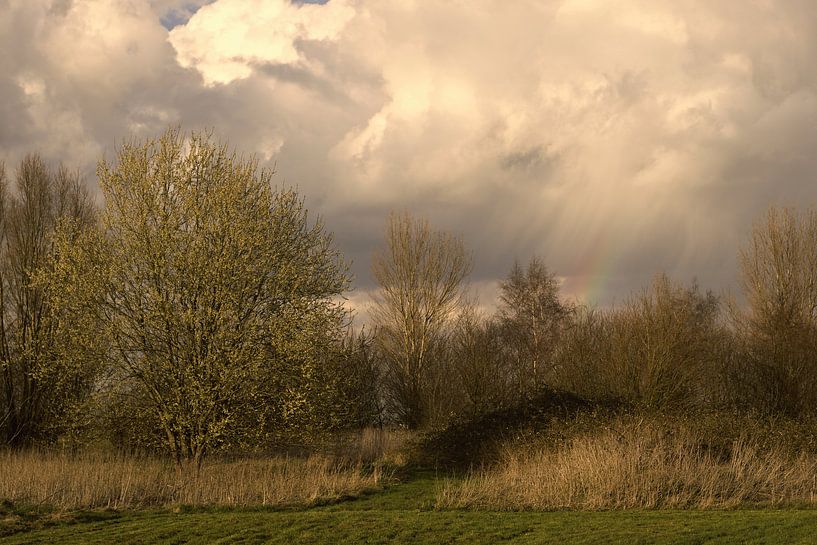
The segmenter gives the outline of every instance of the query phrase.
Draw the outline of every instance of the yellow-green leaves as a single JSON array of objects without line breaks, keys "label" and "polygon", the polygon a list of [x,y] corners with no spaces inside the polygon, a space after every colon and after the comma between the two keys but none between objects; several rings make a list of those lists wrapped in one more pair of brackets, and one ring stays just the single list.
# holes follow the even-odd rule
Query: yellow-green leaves
[{"label": "yellow-green leaves", "polygon": [[[56,434],[72,427],[68,416],[87,396],[96,378],[98,367],[84,352],[76,349],[83,337],[93,334],[93,328],[76,317],[71,310],[80,304],[89,280],[79,268],[70,279],[63,267],[67,252],[74,252],[73,244],[95,225],[95,211],[80,179],[62,167],[53,173],[38,156],[28,156],[21,161],[16,173],[14,190],[6,192],[4,176],[0,171],[0,322],[0,427],[6,444],[22,444],[53,439]],[[71,239],[71,243],[61,244],[61,239]]]},{"label": "yellow-green leaves", "polygon": [[336,338],[343,310],[330,300],[347,287],[347,273],[320,222],[309,222],[302,198],[290,190],[275,191],[270,184],[271,172],[213,142],[209,134],[184,134],[172,129],[158,139],[122,145],[115,164],[101,163],[98,172],[106,206],[103,214],[106,294],[103,311],[109,319],[114,361],[121,380],[135,384],[157,413],[169,446],[178,461],[200,462],[206,451],[224,442],[239,441],[255,421],[269,427],[268,411],[257,400],[280,404],[297,403],[304,392],[286,393],[301,382],[306,363],[319,358],[315,353],[322,340]]}]

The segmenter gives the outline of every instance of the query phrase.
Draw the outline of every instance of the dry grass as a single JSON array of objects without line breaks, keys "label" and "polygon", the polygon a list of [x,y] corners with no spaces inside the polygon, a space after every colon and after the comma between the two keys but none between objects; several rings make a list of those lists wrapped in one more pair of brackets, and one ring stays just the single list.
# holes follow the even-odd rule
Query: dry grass
[{"label": "dry grass", "polygon": [[405,461],[405,446],[415,437],[412,431],[369,427],[355,432],[351,432],[335,438],[334,457],[344,460],[348,463],[358,464],[403,465]]},{"label": "dry grass", "polygon": [[173,465],[161,459],[97,453],[88,453],[77,456],[44,452],[8,452],[0,452],[0,499],[22,504],[43,504],[59,509],[110,508],[116,509],[174,505],[240,506],[259,505],[268,506],[307,505],[357,494],[377,486],[381,482],[382,472],[377,468],[364,472],[359,464],[341,464],[329,457],[289,458],[283,457],[226,462],[212,461],[205,464],[200,475],[178,475]]},{"label": "dry grass", "polygon": [[575,437],[558,449],[543,445],[509,445],[503,449],[499,462],[494,468],[475,472],[461,482],[449,482],[438,492],[437,507],[552,510],[569,509],[596,510],[642,508],[730,508],[749,506],[813,505],[817,499],[817,458],[814,454],[790,452],[782,447],[763,447],[747,438],[736,439],[725,452],[714,453],[703,439],[690,430],[681,428],[671,432],[648,425],[626,429],[623,433],[608,429]]}]

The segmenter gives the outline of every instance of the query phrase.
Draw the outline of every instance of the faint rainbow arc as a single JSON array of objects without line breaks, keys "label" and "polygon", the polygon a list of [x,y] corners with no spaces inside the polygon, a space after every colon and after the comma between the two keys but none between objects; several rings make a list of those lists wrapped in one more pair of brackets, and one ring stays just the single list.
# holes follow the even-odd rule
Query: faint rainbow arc
[{"label": "faint rainbow arc", "polygon": [[586,252],[577,265],[576,269],[577,273],[574,277],[576,281],[572,282],[571,291],[580,303],[591,305],[597,305],[607,286],[612,272],[614,270],[618,255],[608,237],[602,235],[592,246],[590,251]]}]

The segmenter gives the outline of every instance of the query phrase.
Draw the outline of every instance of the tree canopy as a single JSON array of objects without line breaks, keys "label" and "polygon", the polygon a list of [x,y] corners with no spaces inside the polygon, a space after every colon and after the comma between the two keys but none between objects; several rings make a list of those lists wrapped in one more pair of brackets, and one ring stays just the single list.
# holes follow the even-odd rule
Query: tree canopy
[{"label": "tree canopy", "polygon": [[305,409],[305,394],[319,360],[314,353],[340,335],[345,310],[336,300],[349,283],[345,267],[320,221],[310,222],[303,200],[292,190],[273,190],[270,171],[258,168],[255,160],[238,156],[206,134],[169,130],[159,138],[122,145],[115,163],[101,162],[97,171],[106,207],[102,215],[103,231],[96,244],[64,245],[61,249],[62,261],[92,272],[101,291],[100,303],[92,308],[104,319],[115,380],[120,387],[126,384],[145,399],[177,462],[199,465],[206,452],[222,444],[244,442],[264,431],[272,414],[284,417]]}]

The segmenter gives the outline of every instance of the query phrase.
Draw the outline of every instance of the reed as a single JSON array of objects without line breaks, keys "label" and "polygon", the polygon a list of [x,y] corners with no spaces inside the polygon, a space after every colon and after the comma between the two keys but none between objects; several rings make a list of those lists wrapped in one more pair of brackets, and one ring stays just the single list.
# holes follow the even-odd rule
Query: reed
[{"label": "reed", "polygon": [[33,450],[21,452],[0,451],[0,499],[18,504],[45,505],[58,509],[112,508],[117,509],[175,505],[216,506],[282,506],[315,504],[355,495],[378,486],[383,478],[383,471],[376,466],[364,468],[362,464],[343,463],[331,457],[314,455],[306,458],[288,457],[272,457],[234,461],[213,460],[205,464],[200,472],[179,473],[173,464],[163,459],[152,457],[90,452],[77,455]]},{"label": "reed", "polygon": [[753,506],[775,507],[797,505],[813,505],[817,496],[817,456],[808,451],[794,452],[785,446],[770,446],[762,444],[748,436],[735,439],[727,449],[713,449],[695,432],[684,428],[668,431],[657,426],[646,425],[618,431],[611,429],[598,430],[575,437],[558,447],[551,443],[511,444],[502,447],[498,463],[489,468],[475,471],[461,481],[448,481],[438,491],[437,506],[441,508],[469,508],[511,510],[588,510],[690,508],[702,509]]}]

